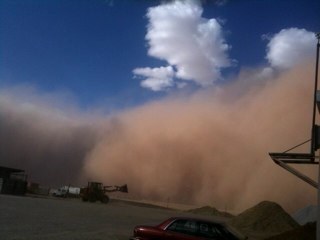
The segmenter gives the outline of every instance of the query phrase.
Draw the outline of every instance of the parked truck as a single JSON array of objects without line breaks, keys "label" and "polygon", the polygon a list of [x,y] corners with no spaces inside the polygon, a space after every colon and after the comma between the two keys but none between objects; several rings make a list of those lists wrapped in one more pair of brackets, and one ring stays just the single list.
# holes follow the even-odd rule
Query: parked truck
[{"label": "parked truck", "polygon": [[109,196],[105,193],[110,192],[117,192],[117,191],[121,192],[128,193],[128,189],[127,184],[120,186],[103,186],[103,184],[99,182],[88,182],[88,183],[87,187],[81,189],[80,194],[81,197],[83,201],[88,202],[86,201],[93,202],[100,201],[103,203],[108,203],[109,201]]},{"label": "parked truck", "polygon": [[52,191],[51,194],[56,197],[65,197],[63,198],[70,197],[78,197],[80,193],[80,188],[78,187],[67,186],[63,186],[59,188]]}]

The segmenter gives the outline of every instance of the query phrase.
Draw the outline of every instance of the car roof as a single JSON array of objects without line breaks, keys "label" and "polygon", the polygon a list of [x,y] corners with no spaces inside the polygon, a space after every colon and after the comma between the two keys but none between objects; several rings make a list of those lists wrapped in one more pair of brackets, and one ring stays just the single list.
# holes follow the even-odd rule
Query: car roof
[{"label": "car roof", "polygon": [[165,227],[172,222],[178,220],[188,220],[200,222],[205,222],[214,224],[218,224],[224,226],[226,225],[223,222],[211,220],[209,219],[200,218],[196,217],[184,216],[174,216],[176,217],[171,217],[167,219],[158,225],[158,227]]},{"label": "car roof", "polygon": [[179,216],[175,217],[172,217],[168,219],[175,220],[180,220],[178,219],[187,220],[192,220],[196,221],[209,222],[211,223],[224,224],[220,221],[218,221],[210,219],[202,218],[198,217],[184,216]]}]

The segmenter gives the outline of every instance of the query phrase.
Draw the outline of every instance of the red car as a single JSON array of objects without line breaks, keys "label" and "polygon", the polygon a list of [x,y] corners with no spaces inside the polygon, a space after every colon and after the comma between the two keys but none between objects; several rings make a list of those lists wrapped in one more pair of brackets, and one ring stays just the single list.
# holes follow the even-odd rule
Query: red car
[{"label": "red car", "polygon": [[211,221],[185,217],[173,217],[168,219],[156,226],[137,226],[134,228],[133,237],[129,240],[151,240],[155,239],[160,240],[203,240],[207,239],[216,240],[236,240],[245,239],[236,236],[234,232],[233,234],[224,224]]}]

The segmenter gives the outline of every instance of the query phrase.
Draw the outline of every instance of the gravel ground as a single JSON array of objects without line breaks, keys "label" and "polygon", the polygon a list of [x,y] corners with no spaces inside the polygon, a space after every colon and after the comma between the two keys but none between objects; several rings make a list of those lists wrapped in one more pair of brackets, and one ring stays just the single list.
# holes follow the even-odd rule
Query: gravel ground
[{"label": "gravel ground", "polygon": [[48,239],[53,240],[90,240],[123,240],[128,239],[132,234],[133,227],[140,224],[156,224],[171,216],[192,216],[192,214],[161,208],[152,207],[142,204],[138,205],[133,203],[115,200],[111,200],[109,204],[93,203],[85,203],[78,199],[41,198],[27,196],[23,197],[7,195],[0,195],[0,239],[11,240],[24,240],[28,239],[37,240],[44,240]]}]

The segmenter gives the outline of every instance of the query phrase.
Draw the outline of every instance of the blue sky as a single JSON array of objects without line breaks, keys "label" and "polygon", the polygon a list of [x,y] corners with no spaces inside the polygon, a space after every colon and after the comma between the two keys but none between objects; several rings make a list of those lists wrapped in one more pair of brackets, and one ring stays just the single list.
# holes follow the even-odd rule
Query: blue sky
[{"label": "blue sky", "polygon": [[[0,87],[5,88],[23,85],[31,86],[44,93],[67,92],[75,98],[80,107],[87,108],[98,105],[114,108],[122,108],[136,105],[186,89],[202,88],[227,82],[244,67],[266,67],[272,65],[272,59],[266,59],[268,45],[274,36],[284,29],[296,28],[312,32],[320,31],[320,2],[316,0],[299,0],[263,1],[255,0],[223,1],[205,1],[204,5],[194,1],[187,2],[194,5],[201,10],[201,21],[207,23],[213,18],[221,30],[214,30],[220,44],[209,40],[209,45],[220,52],[218,57],[215,51],[210,55],[216,61],[224,61],[218,65],[208,64],[217,71],[208,77],[189,76],[186,72],[179,75],[179,68],[192,72],[198,72],[191,64],[182,65],[189,60],[175,60],[177,55],[166,52],[149,54],[150,46],[159,47],[157,39],[151,36],[149,40],[145,38],[151,26],[157,32],[156,22],[163,21],[157,14],[167,10],[158,8],[159,12],[149,10],[161,5],[162,1],[132,0],[116,0],[112,1],[100,0],[0,0]],[[188,52],[181,47],[191,30],[182,34],[178,33],[169,40],[177,44],[174,51],[178,54]],[[166,78],[164,85],[153,85],[156,81],[160,82],[159,71],[161,67]],[[189,55],[198,55],[193,53],[192,44]],[[141,84],[149,78],[149,84]],[[181,35],[183,39],[173,41]],[[171,21],[177,20],[175,15]],[[167,5],[174,4],[167,1]],[[154,73],[151,78],[150,71]]]}]

